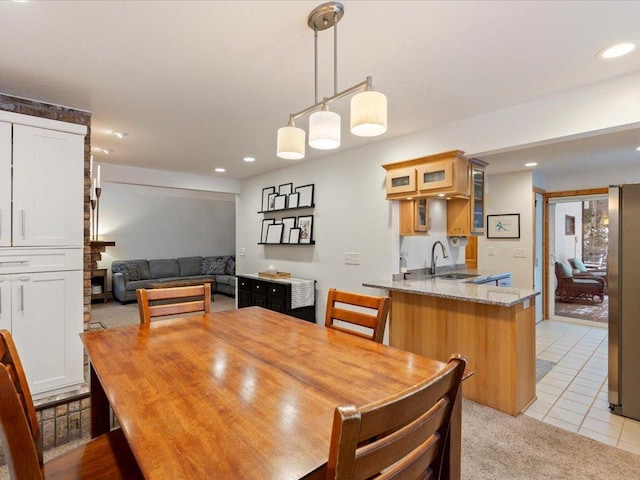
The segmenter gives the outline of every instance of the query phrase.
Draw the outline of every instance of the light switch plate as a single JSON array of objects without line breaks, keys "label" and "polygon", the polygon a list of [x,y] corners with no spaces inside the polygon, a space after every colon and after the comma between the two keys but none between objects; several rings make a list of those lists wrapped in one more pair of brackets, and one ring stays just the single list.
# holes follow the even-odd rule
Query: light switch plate
[{"label": "light switch plate", "polygon": [[359,253],[347,252],[345,252],[344,257],[344,263],[348,265],[359,265]]},{"label": "light switch plate", "polygon": [[240,248],[240,256],[246,256],[246,248]]},{"label": "light switch plate", "polygon": [[495,256],[495,247],[488,247],[488,256]]},{"label": "light switch plate", "polygon": [[526,249],[522,248],[514,248],[513,251],[513,257],[516,258],[526,258]]}]

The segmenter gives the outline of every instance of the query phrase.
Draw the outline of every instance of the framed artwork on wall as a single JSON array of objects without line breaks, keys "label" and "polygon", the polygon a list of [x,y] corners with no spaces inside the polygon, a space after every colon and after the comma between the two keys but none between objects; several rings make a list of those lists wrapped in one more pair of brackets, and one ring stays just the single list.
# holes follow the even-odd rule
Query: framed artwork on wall
[{"label": "framed artwork on wall", "polygon": [[487,215],[487,238],[500,238],[513,239],[520,238],[520,214],[504,214],[502,215]]},{"label": "framed artwork on wall", "polygon": [[265,244],[278,244],[282,243],[282,235],[284,227],[283,223],[273,223],[268,225],[266,241]]},{"label": "framed artwork on wall", "polygon": [[565,235],[575,235],[575,216],[573,216],[565,215]]},{"label": "framed artwork on wall", "polygon": [[298,207],[308,207],[314,205],[314,184],[299,186],[295,190],[299,195]]},{"label": "framed artwork on wall", "polygon": [[278,194],[281,195],[288,195],[292,193],[293,189],[293,185],[292,183],[289,183],[285,184],[279,185]]},{"label": "framed artwork on wall", "polygon": [[263,188],[262,193],[262,200],[261,211],[268,211],[269,199],[269,194],[271,194],[275,193],[275,187],[266,187],[268,188]]},{"label": "framed artwork on wall", "polygon": [[265,219],[262,221],[261,238],[261,243],[266,243],[267,237],[268,226],[276,221],[273,219]]},{"label": "framed artwork on wall", "polygon": [[276,195],[274,201],[274,210],[282,210],[286,208],[286,199],[287,199],[286,195]]},{"label": "framed artwork on wall", "polygon": [[288,238],[288,243],[293,244],[298,244],[300,239],[300,229],[298,228],[291,228],[290,231],[289,240]]},{"label": "framed artwork on wall", "polygon": [[285,217],[281,219],[284,226],[282,238],[282,243],[290,243],[290,230],[295,228],[296,222],[296,217]]},{"label": "framed artwork on wall", "polygon": [[306,216],[299,216],[297,219],[297,226],[300,230],[300,234],[299,243],[311,243],[313,234],[313,215]]},{"label": "framed artwork on wall", "polygon": [[288,208],[297,208],[299,203],[299,193],[295,192],[297,193],[292,193],[288,195]]}]

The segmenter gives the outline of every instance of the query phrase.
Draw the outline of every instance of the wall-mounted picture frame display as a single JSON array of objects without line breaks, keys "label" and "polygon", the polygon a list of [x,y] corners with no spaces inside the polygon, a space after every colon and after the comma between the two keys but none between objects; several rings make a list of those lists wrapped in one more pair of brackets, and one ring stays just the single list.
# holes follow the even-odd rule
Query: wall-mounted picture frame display
[{"label": "wall-mounted picture frame display", "polygon": [[275,210],[275,199],[278,195],[275,193],[270,193],[268,196],[268,206],[269,207],[266,209],[270,211]]},{"label": "wall-mounted picture frame display", "polygon": [[284,217],[281,221],[284,226],[282,237],[282,243],[290,243],[290,230],[296,227],[296,217]]},{"label": "wall-mounted picture frame display", "polygon": [[505,214],[501,215],[487,215],[487,238],[515,239],[520,238],[520,214]]},{"label": "wall-mounted picture frame display", "polygon": [[275,187],[266,187],[268,188],[263,188],[262,193],[262,200],[261,211],[264,211],[263,212],[268,210],[269,200],[269,194],[271,194],[275,193]]},{"label": "wall-mounted picture frame display", "polygon": [[314,184],[309,184],[311,185],[307,185],[296,187],[295,190],[299,195],[298,207],[309,207],[314,205]]},{"label": "wall-mounted picture frame display", "polygon": [[284,227],[283,223],[273,223],[268,226],[267,231],[266,244],[278,244],[282,243],[282,235]]},{"label": "wall-mounted picture frame display", "polygon": [[297,208],[299,203],[299,193],[295,192],[296,193],[290,193],[288,196],[288,200],[287,205],[288,203],[288,208]]},{"label": "wall-mounted picture frame display", "polygon": [[274,201],[274,210],[282,210],[286,208],[286,204],[287,196],[285,195],[276,195]]},{"label": "wall-mounted picture frame display", "polygon": [[291,228],[289,232],[289,236],[288,243],[291,244],[298,244],[300,239],[300,229],[298,228]]},{"label": "wall-mounted picture frame display", "polygon": [[279,195],[288,195],[292,193],[293,189],[293,185],[292,183],[289,183],[285,184],[279,185],[278,192]]},{"label": "wall-mounted picture frame display", "polygon": [[261,236],[261,243],[266,243],[268,227],[269,225],[274,223],[276,221],[273,219],[265,219],[262,221]]},{"label": "wall-mounted picture frame display", "polygon": [[565,235],[575,235],[575,216],[573,216],[565,215]]},{"label": "wall-mounted picture frame display", "polygon": [[313,235],[313,215],[309,215],[305,216],[297,216],[297,222],[296,227],[300,229],[300,234],[299,243],[311,243]]}]

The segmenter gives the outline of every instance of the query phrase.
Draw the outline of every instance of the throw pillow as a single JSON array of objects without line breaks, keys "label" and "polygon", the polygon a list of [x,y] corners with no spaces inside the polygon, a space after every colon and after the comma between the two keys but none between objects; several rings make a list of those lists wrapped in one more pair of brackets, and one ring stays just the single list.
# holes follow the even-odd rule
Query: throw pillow
[{"label": "throw pillow", "polygon": [[136,281],[141,279],[141,277],[136,264],[132,262],[127,262],[116,265],[112,270],[117,273],[121,273],[124,275],[125,281]]},{"label": "throw pillow", "polygon": [[576,269],[583,273],[588,271],[587,267],[584,264],[581,259],[577,259],[577,258],[573,260],[574,266]]},{"label": "throw pillow", "polygon": [[234,256],[230,256],[227,261],[226,265],[226,269],[225,271],[227,275],[235,275],[235,258]]},{"label": "throw pillow", "polygon": [[213,257],[204,257],[202,263],[201,275],[224,275],[226,266],[227,258],[219,256]]},{"label": "throw pillow", "polygon": [[572,271],[571,270],[568,265],[564,264],[563,262],[559,262],[559,263],[563,278],[568,278],[573,277]]}]

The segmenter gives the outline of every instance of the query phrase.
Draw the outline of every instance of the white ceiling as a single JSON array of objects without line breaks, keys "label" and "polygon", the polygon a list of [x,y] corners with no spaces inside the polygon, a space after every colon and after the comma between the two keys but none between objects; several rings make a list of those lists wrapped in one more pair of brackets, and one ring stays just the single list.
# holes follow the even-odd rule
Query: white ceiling
[{"label": "white ceiling", "polygon": [[[227,167],[226,178],[243,178],[291,164],[275,156],[276,130],[287,122],[288,114],[313,104],[313,33],[307,26],[307,16],[321,1],[39,1],[27,3],[0,1],[0,92],[88,110],[93,113],[92,146],[114,149],[112,155],[95,154],[96,161],[174,171],[214,175],[213,167]],[[387,95],[389,103],[389,130],[384,136],[364,140],[348,133],[348,100],[335,103],[343,117],[343,149],[411,133],[640,70],[640,52],[608,63],[594,59],[597,50],[622,40],[639,40],[640,2],[592,1],[515,2],[463,1],[344,1],[345,16],[338,26],[339,91],[373,76],[375,87]],[[333,29],[320,33],[320,97],[332,95]],[[306,161],[330,154],[308,148]],[[130,133],[123,141],[108,133],[115,129]],[[592,153],[598,142],[591,138],[584,152]],[[610,144],[609,158],[621,144],[614,139]],[[241,161],[247,154],[257,158],[253,165]],[[490,162],[500,162],[500,155],[491,157]],[[558,146],[546,149],[556,155]]]}]

